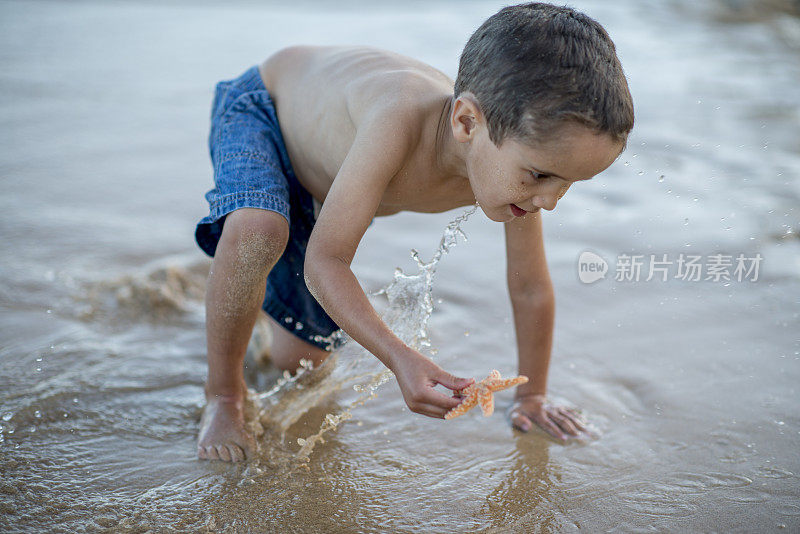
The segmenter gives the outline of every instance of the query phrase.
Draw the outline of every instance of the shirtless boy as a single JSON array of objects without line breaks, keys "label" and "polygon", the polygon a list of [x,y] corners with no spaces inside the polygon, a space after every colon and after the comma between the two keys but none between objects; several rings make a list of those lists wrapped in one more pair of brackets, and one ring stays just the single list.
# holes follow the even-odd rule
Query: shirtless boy
[{"label": "shirtless boy", "polygon": [[507,253],[507,280],[516,331],[519,372],[531,380],[516,390],[511,424],[525,432],[535,424],[562,441],[582,431],[581,421],[568,410],[544,402],[554,320],[554,295],[545,260],[540,209],[553,210],[572,184],[589,179],[606,169],[620,155],[633,124],[633,103],[612,41],[599,23],[571,9],[536,3],[504,8],[486,21],[471,37],[462,54],[456,82],[421,61],[373,48],[299,46],[283,49],[235,79],[217,84],[209,141],[216,187],[206,194],[211,213],[197,224],[196,239],[202,250],[214,257],[208,280],[206,310],[208,360],[207,401],[198,440],[198,457],[239,462],[255,451],[255,442],[243,422],[243,358],[260,308],[267,313],[274,333],[269,356],[278,368],[296,370],[302,357],[319,364],[329,355],[324,338],[340,327],[394,372],[406,403],[413,412],[440,419],[461,400],[432,389],[438,384],[456,391],[472,381],[454,376],[402,342],[380,319],[351,270],[351,261],[371,219],[404,211],[435,213],[477,203],[489,219],[504,224]]}]

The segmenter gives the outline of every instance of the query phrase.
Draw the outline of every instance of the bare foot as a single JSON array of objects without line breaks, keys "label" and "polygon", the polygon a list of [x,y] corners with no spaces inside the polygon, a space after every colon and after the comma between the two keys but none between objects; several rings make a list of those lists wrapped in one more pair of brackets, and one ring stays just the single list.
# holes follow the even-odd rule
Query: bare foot
[{"label": "bare foot", "polygon": [[244,400],[238,397],[230,396],[219,396],[207,395],[207,403],[201,419],[198,440],[198,457],[201,459],[239,462],[252,457],[257,447],[254,437],[245,427],[244,418]]}]

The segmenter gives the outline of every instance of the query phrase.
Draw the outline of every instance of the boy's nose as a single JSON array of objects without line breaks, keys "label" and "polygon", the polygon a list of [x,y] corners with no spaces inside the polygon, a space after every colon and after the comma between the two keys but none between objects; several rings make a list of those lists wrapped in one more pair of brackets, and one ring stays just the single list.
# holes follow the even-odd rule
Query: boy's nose
[{"label": "boy's nose", "polygon": [[533,198],[533,206],[550,211],[555,209],[559,197],[556,195],[539,195]]},{"label": "boy's nose", "polygon": [[533,204],[537,207],[550,211],[554,210],[558,202],[566,193],[569,186],[561,187],[554,191],[549,191],[545,194],[538,195],[533,198]]}]

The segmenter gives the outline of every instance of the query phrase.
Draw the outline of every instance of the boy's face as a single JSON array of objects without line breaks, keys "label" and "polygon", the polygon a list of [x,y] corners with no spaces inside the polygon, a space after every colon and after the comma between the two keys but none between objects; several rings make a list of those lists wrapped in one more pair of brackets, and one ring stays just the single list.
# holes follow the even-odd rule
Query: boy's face
[{"label": "boy's face", "polygon": [[[586,127],[575,123],[565,123],[548,141],[532,146],[510,138],[505,139],[499,148],[491,141],[480,109],[459,108],[458,99],[454,105],[453,127],[456,140],[467,143],[465,161],[469,180],[477,201],[486,215],[496,222],[507,222],[515,218],[540,209],[553,210],[572,184],[576,182],[589,179],[609,167],[621,152],[623,145],[606,134],[598,134]],[[462,111],[468,116],[472,110],[472,122],[459,120],[457,116]]]}]

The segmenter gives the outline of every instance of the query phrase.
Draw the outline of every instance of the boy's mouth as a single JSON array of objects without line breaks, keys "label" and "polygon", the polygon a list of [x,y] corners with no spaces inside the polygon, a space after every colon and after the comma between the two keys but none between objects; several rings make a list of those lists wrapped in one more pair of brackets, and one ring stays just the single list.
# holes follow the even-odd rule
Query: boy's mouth
[{"label": "boy's mouth", "polygon": [[[523,216],[529,212],[512,203],[510,206],[512,213],[515,217],[519,217]],[[537,210],[534,211],[538,211],[538,208]]]}]

